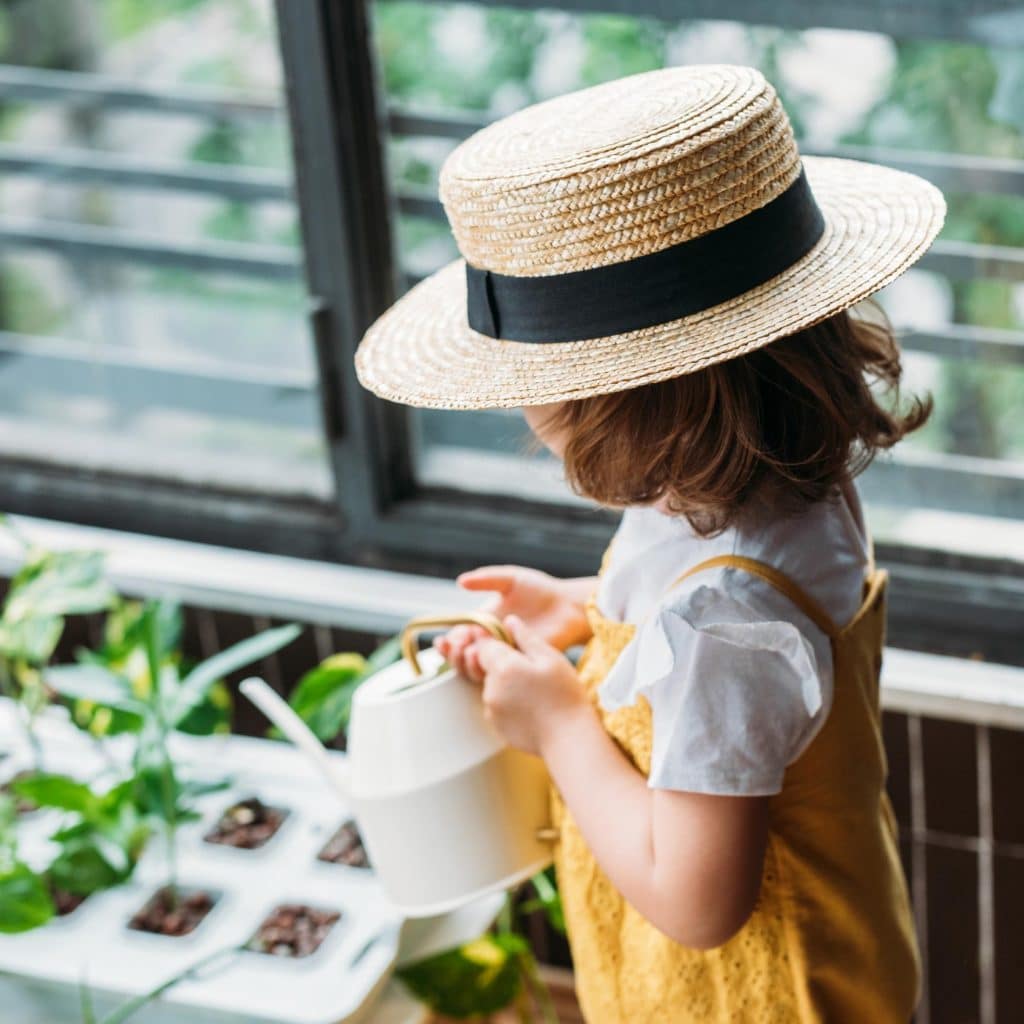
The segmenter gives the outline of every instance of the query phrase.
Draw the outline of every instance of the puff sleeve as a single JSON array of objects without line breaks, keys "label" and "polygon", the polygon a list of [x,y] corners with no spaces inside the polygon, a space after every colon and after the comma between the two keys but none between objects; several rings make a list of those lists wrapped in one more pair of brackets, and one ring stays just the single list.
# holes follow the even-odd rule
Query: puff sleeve
[{"label": "puff sleeve", "polygon": [[831,664],[822,667],[808,638],[792,621],[764,618],[742,600],[726,592],[702,585],[658,609],[641,625],[597,691],[603,706],[609,710],[634,703],[640,693],[646,696],[652,708],[652,753],[648,787],[737,795],[768,795],[780,792],[786,767],[805,749],[827,716],[832,696]]}]

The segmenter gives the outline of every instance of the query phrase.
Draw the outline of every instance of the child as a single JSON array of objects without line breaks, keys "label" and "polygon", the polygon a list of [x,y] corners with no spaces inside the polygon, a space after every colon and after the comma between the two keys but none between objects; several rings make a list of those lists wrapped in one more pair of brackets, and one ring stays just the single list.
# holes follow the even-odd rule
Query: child
[{"label": "child", "polygon": [[[885,782],[878,703],[887,575],[875,568],[853,478],[874,456],[925,421],[928,404],[886,407],[868,385],[881,382],[899,397],[900,360],[888,321],[854,317],[849,308],[903,272],[924,252],[942,225],[946,206],[938,189],[912,175],[858,161],[801,157],[776,92],[754,68],[701,64],[634,75],[527,108],[477,133],[452,152],[441,171],[441,195],[463,257],[415,287],[372,326],[355,357],[360,380],[382,397],[415,405],[456,408],[521,406],[533,432],[560,458],[575,490],[624,514],[597,579],[560,580],[517,566],[490,566],[459,577],[465,588],[499,592],[494,606],[513,632],[516,649],[462,626],[436,641],[443,654],[481,687],[488,717],[510,744],[544,758],[550,773],[554,855],[582,1010],[590,1024],[661,1022],[905,1022],[913,1013],[920,986],[919,958]],[[576,669],[561,652],[581,641],[587,645]]]}]

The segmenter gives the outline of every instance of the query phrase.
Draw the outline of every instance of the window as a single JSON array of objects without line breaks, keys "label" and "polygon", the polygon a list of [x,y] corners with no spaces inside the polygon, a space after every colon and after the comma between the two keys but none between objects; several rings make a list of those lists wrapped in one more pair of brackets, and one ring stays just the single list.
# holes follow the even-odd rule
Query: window
[{"label": "window", "polygon": [[[0,499],[7,508],[245,546],[439,573],[498,557],[571,573],[591,570],[615,520],[569,495],[552,461],[525,452],[523,426],[515,413],[411,411],[367,396],[353,378],[351,354],[366,325],[407,287],[458,255],[436,192],[438,169],[454,144],[491,120],[547,96],[666,64],[720,61],[758,65],[778,88],[803,152],[867,159],[911,170],[939,184],[950,202],[947,225],[926,258],[877,296],[901,332],[908,390],[931,389],[938,402],[932,423],[863,477],[872,527],[901,596],[893,630],[907,645],[1020,659],[1014,638],[1024,597],[1024,233],[1024,19],[1007,4],[929,0],[910,6],[863,0],[821,4],[588,0],[446,2],[399,0],[339,4],[321,0],[176,0],[172,3],[95,0],[99,29],[86,31],[66,4],[62,19],[32,20],[40,53],[10,43],[12,12],[3,23],[7,65],[0,74],[0,211],[5,297],[0,303],[5,470]],[[297,156],[293,197],[288,134]],[[185,32],[202,47],[175,46]]]},{"label": "window", "polygon": [[18,459],[245,490],[328,497],[332,487],[319,419],[314,352],[309,337],[276,31],[270,0],[155,3],[60,3],[19,0],[0,9],[0,212],[3,252],[0,282],[0,451]]},{"label": "window", "polygon": [[[878,296],[903,336],[908,390],[932,390],[938,402],[930,424],[873,467],[863,482],[880,536],[927,529],[939,541],[966,544],[949,512],[998,517],[1013,527],[999,534],[1023,555],[1016,522],[1024,515],[1024,426],[1024,369],[1019,358],[1024,337],[1024,276],[1020,262],[1024,236],[1024,114],[1015,99],[1024,87],[1024,57],[1009,48],[935,38],[924,40],[873,32],[645,17],[616,14],[513,10],[492,5],[382,2],[375,6],[378,51],[392,108],[430,106],[435,134],[402,132],[418,126],[415,117],[397,118],[389,148],[394,186],[399,198],[399,250],[405,272],[415,279],[458,255],[439,206],[432,204],[440,163],[468,124],[480,124],[532,102],[622,75],[672,64],[716,61],[752,64],[764,70],[779,90],[804,151],[873,160],[916,172],[942,186],[951,207],[941,239],[917,266]],[[507,467],[494,467],[496,451],[513,460],[521,435],[508,413],[443,413],[416,413],[420,479],[432,484],[475,478],[495,487],[508,477]],[[936,3],[930,24],[922,11],[919,30],[933,36],[945,34]],[[751,5],[729,4],[737,18],[748,8],[755,20],[765,15]],[[435,128],[441,110],[447,112],[446,141]],[[857,5],[864,25],[885,23]],[[991,19],[988,35],[995,41],[1000,20]],[[618,5],[623,11],[668,5]],[[581,9],[614,5],[566,4]]]}]

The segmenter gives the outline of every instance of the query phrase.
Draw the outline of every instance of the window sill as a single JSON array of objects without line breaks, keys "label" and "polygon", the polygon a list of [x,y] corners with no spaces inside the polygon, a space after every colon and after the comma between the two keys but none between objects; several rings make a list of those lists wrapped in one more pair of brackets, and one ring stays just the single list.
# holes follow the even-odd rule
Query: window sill
[{"label": "window sill", "polygon": [[[433,611],[469,609],[479,606],[480,599],[461,590],[451,582],[425,576],[294,558],[18,516],[11,519],[30,540],[50,548],[90,548],[106,551],[111,580],[120,591],[138,597],[166,596],[195,607],[220,609],[381,634],[394,633],[411,617]],[[881,699],[886,710],[1013,728],[1024,728],[1024,669],[889,647],[885,652]],[[0,574],[9,575],[20,565],[20,549],[10,534],[0,532]]]}]

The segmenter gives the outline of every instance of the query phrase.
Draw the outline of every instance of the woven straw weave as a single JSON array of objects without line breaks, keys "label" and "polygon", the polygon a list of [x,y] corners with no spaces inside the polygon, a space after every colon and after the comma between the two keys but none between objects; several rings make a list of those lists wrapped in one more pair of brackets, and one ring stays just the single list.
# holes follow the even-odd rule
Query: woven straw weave
[{"label": "woven straw weave", "polygon": [[[356,353],[356,369],[362,384],[383,397],[417,406],[467,408],[533,405],[620,390],[690,372],[746,352],[852,306],[906,270],[922,255],[942,226],[946,206],[940,191],[920,177],[867,162],[800,155],[789,119],[774,89],[756,68],[718,64],[661,69],[630,76],[533,105],[482,129],[455,148],[442,167],[439,193],[462,256],[415,286],[371,326]],[[600,338],[549,344],[495,339],[472,330],[466,320],[465,262],[503,274],[536,277],[594,268],[633,259],[703,235],[764,206],[792,184],[802,168],[826,220],[825,234],[805,257],[769,281],[719,305],[667,323]]]}]

